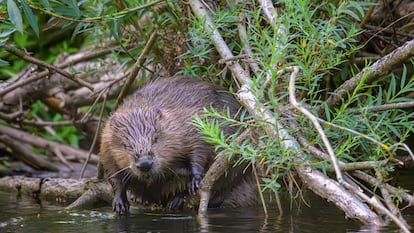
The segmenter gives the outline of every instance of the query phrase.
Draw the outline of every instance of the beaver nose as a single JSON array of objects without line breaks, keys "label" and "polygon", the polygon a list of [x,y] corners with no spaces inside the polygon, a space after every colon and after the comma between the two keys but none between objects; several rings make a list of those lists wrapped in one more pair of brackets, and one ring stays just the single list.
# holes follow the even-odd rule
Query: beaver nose
[{"label": "beaver nose", "polygon": [[153,163],[153,160],[150,158],[148,157],[144,157],[142,158],[137,162],[136,167],[142,171],[144,172],[148,172],[151,168]]}]

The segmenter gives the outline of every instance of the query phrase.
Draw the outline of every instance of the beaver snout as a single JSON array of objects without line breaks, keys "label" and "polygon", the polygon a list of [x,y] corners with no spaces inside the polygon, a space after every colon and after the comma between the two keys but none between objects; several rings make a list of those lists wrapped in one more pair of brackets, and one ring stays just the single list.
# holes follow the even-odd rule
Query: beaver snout
[{"label": "beaver snout", "polygon": [[148,157],[149,156],[145,156],[141,158],[140,158],[136,164],[136,167],[140,170],[144,172],[148,172],[151,168],[153,164],[153,162],[152,158]]}]

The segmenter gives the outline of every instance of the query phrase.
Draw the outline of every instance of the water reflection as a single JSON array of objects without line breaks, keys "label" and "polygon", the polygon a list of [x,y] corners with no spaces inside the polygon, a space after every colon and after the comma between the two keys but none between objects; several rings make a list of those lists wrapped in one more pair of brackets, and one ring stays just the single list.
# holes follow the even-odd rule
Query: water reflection
[{"label": "water reflection", "polygon": [[[322,232],[396,232],[397,228],[393,225],[382,228],[377,228],[370,226],[363,226],[352,220],[347,220],[339,209],[314,195],[306,194],[307,201],[312,205],[312,209],[300,202],[291,204],[287,195],[281,197],[284,211],[283,216],[279,215],[275,204],[269,204],[269,213],[266,219],[262,208],[243,208],[227,210],[221,209],[209,210],[207,216],[203,219],[197,220],[195,213],[187,213],[180,215],[168,215],[156,212],[132,209],[130,216],[119,216],[113,213],[109,207],[99,208],[92,211],[67,212],[63,211],[63,206],[42,205],[27,198],[19,198],[9,194],[0,192],[0,232],[120,232],[198,232],[202,233],[209,232],[231,233],[256,232],[293,232]],[[414,211],[412,207],[403,212],[410,225],[414,227]]]}]

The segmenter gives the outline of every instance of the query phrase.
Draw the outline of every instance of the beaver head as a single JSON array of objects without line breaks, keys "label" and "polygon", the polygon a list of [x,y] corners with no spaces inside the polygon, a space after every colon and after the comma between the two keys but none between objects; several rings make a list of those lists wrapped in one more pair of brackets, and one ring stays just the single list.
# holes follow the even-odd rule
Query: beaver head
[{"label": "beaver head", "polygon": [[156,108],[149,108],[139,107],[128,111],[118,112],[111,116],[109,123],[115,138],[113,148],[119,148],[117,154],[122,154],[129,157],[129,167],[134,175],[148,181],[162,175],[159,171],[162,171],[161,167],[161,163],[159,153],[158,137],[160,133],[160,127],[162,115],[160,110]]}]

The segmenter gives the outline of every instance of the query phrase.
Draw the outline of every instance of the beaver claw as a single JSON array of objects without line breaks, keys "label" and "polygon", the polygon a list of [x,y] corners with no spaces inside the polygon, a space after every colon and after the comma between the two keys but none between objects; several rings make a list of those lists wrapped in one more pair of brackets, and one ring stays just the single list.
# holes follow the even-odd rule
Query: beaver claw
[{"label": "beaver claw", "polygon": [[199,174],[194,174],[190,185],[190,191],[192,195],[196,194],[196,192],[200,186],[201,180],[202,180],[202,176]]},{"label": "beaver claw", "polygon": [[180,193],[182,194],[178,194],[170,200],[169,201],[166,206],[166,209],[170,211],[177,210],[181,210],[183,207],[183,205],[187,197],[187,195]]},{"label": "beaver claw", "polygon": [[124,198],[120,196],[116,195],[113,200],[112,207],[113,205],[113,210],[117,212],[119,214],[128,214],[129,212],[129,205],[128,201]]}]

